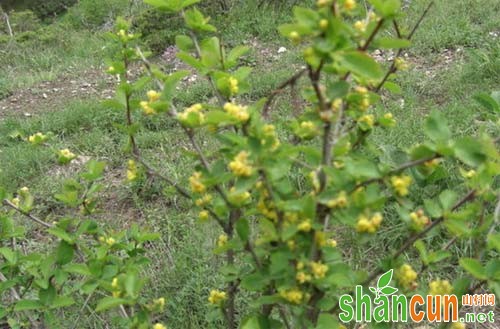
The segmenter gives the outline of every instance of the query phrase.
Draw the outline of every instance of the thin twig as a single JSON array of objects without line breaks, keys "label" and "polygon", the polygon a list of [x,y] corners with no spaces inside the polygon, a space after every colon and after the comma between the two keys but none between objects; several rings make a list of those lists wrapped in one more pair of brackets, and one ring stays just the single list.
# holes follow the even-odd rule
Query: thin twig
[{"label": "thin twig", "polygon": [[47,228],[50,228],[54,226],[44,221],[21,209],[15,205],[10,201],[6,199],[4,199],[3,202],[3,204],[15,210],[19,213],[30,219],[35,222]]}]

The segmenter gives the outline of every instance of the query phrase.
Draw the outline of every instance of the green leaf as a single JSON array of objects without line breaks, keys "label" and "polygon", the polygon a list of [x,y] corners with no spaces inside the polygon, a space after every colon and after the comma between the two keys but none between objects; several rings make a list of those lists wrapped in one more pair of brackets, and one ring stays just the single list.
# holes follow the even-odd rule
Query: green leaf
[{"label": "green leaf", "polygon": [[500,106],[496,100],[492,97],[490,95],[483,93],[479,93],[481,94],[476,94],[473,98],[481,105],[489,111],[495,113],[499,113],[500,111]]},{"label": "green leaf", "polygon": [[225,63],[227,68],[231,68],[237,65],[238,63],[239,58],[246,54],[251,49],[247,46],[237,46],[230,51],[226,59]]},{"label": "green leaf", "polygon": [[466,164],[470,166],[478,166],[484,162],[488,158],[483,151],[483,145],[478,141],[470,137],[465,137],[460,139],[455,142],[454,147],[456,157]]},{"label": "green leaf", "polygon": [[298,6],[293,8],[294,15],[298,23],[302,25],[308,26],[312,28],[316,27],[320,18],[320,17],[317,11],[308,8],[300,7],[299,8]]},{"label": "green leaf", "polygon": [[392,269],[381,275],[377,282],[377,287],[380,289],[384,287],[388,286],[392,279],[393,273],[393,269]]},{"label": "green leaf", "polygon": [[98,312],[108,310],[114,308],[121,306],[119,305],[127,304],[128,300],[121,298],[108,297],[110,296],[106,297],[105,297],[99,301],[96,307],[96,311]]},{"label": "green leaf", "polygon": [[250,233],[250,228],[248,220],[245,218],[240,218],[236,223],[236,230],[238,234],[242,241],[248,241]]},{"label": "green leaf", "polygon": [[58,227],[52,227],[47,230],[49,233],[65,241],[70,244],[72,244],[74,243],[74,239],[65,231],[62,229]]},{"label": "green leaf", "polygon": [[49,307],[52,309],[66,307],[73,305],[75,303],[74,299],[70,296],[56,296]]},{"label": "green leaf", "polygon": [[63,240],[64,241],[61,241],[56,251],[56,262],[61,265],[67,264],[68,263],[72,260],[74,253],[74,249],[72,245]]},{"label": "green leaf", "polygon": [[457,200],[458,196],[456,192],[451,190],[446,190],[442,192],[441,192],[439,196],[439,200],[443,210],[450,210],[453,206]]},{"label": "green leaf", "polygon": [[395,293],[399,290],[398,289],[393,287],[387,286],[381,289],[381,293],[384,295],[390,295]]},{"label": "green leaf", "polygon": [[426,121],[424,125],[424,131],[427,136],[434,141],[441,142],[446,141],[451,137],[451,133],[447,125],[446,120],[442,114],[437,111],[433,111],[429,116]]},{"label": "green leaf", "polygon": [[499,253],[500,251],[500,233],[493,233],[487,236],[487,244],[489,249],[496,249]]},{"label": "green leaf", "polygon": [[401,3],[400,0],[369,0],[369,1],[378,12],[385,18],[390,18],[395,16],[399,11],[401,7]]},{"label": "green leaf", "polygon": [[17,253],[9,248],[5,247],[1,247],[3,248],[0,248],[0,254],[11,264],[16,264],[17,260]]},{"label": "green leaf", "polygon": [[391,92],[395,94],[401,94],[402,92],[401,87],[397,84],[393,82],[389,81],[387,81],[383,84],[383,88],[384,88]]},{"label": "green leaf", "polygon": [[461,258],[459,262],[462,267],[473,276],[477,279],[482,280],[486,280],[487,278],[484,267],[482,265],[477,259],[469,258]]},{"label": "green leaf", "polygon": [[347,51],[340,54],[339,57],[340,65],[345,69],[360,77],[376,80],[382,78],[383,72],[380,66],[374,59],[363,52],[359,51]]},{"label": "green leaf", "polygon": [[40,309],[43,307],[42,303],[38,300],[19,300],[14,307],[14,311],[18,311],[35,310]]},{"label": "green leaf", "polygon": [[86,264],[66,264],[63,268],[65,271],[69,273],[78,274],[86,276],[91,276],[92,274]]},{"label": "green leaf", "polygon": [[414,246],[417,250],[419,252],[420,258],[425,265],[426,265],[429,263],[429,259],[425,244],[424,243],[422,240],[417,240],[414,244]]},{"label": "green leaf", "polygon": [[194,43],[192,39],[188,36],[184,35],[177,35],[175,38],[175,42],[177,47],[182,50],[188,52],[194,49]]},{"label": "green leaf", "polygon": [[330,314],[322,313],[319,316],[315,329],[338,329],[339,327],[339,323],[336,317]]}]

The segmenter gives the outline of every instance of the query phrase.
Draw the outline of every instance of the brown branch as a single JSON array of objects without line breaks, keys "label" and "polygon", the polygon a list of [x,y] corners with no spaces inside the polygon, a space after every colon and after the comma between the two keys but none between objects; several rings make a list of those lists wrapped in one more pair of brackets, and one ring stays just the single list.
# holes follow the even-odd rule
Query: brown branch
[{"label": "brown branch", "polygon": [[302,76],[307,70],[304,68],[297,72],[291,77],[287,80],[282,83],[274,90],[271,93],[268,97],[265,104],[264,105],[262,115],[267,118],[272,103],[275,97],[279,94],[283,92],[285,88],[289,85],[294,85]]},{"label": "brown branch", "polygon": [[[393,60],[389,69],[381,81],[374,90],[377,94],[388,79],[390,77],[389,76],[397,71],[396,65],[396,61],[401,55],[403,51],[403,49],[399,49],[396,55]],[[409,41],[411,40],[414,34],[425,17],[428,13],[432,6],[433,6],[434,2],[433,1],[429,3],[429,4],[424,11],[406,39]],[[396,29],[399,38],[400,37],[401,37],[397,23],[394,20],[394,25]]]},{"label": "brown branch", "polygon": [[50,228],[54,226],[50,224],[32,215],[32,214],[21,209],[15,205],[10,201],[6,199],[4,199],[3,202],[4,205],[9,207],[13,209],[19,213],[30,219],[35,222],[47,228]]}]

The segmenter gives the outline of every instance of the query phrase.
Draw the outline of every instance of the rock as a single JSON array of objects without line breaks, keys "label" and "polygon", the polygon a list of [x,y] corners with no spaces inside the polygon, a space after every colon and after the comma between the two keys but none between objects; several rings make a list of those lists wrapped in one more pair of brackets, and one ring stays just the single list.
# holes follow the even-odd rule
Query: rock
[{"label": "rock", "polygon": [[284,47],[280,47],[278,50],[278,54],[284,53],[288,50]]}]

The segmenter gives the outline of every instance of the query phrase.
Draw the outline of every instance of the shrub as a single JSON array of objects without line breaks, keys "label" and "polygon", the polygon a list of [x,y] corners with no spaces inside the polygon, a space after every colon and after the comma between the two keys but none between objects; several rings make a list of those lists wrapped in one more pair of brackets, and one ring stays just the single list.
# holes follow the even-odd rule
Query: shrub
[{"label": "shrub", "polygon": [[[500,276],[498,220],[498,176],[500,172],[498,141],[486,133],[456,138],[438,110],[429,114],[422,128],[426,140],[392,159],[371,142],[373,131],[391,129],[398,123],[380,102],[380,91],[399,90],[393,75],[406,66],[401,57],[401,49],[409,46],[411,36],[381,37],[381,32],[398,25],[399,1],[373,1],[369,14],[353,0],[319,0],[314,8],[295,7],[293,22],[279,27],[280,32],[303,51],[304,65],[267,98],[250,103],[242,97],[250,88],[251,69],[240,65],[240,60],[250,49],[241,45],[228,50],[215,35],[216,29],[191,0],[146,0],[159,10],[182,15],[190,35],[177,35],[178,57],[207,79],[216,97],[216,102],[200,103],[193,99],[186,108],[179,108],[176,92],[180,82],[189,72],[178,71],[168,75],[149,63],[137,46],[139,36],[130,31],[130,24],[120,18],[111,37],[118,51],[109,61],[108,73],[120,77],[115,98],[106,102],[106,106],[124,112],[121,128],[128,142],[125,178],[133,187],[155,178],[170,186],[196,208],[200,225],[214,225],[220,232],[213,249],[225,262],[219,270],[225,285],[212,287],[205,299],[224,320],[226,328],[344,328],[349,309],[339,299],[347,300],[362,287],[376,306],[372,328],[389,328],[391,324],[383,320],[391,315],[383,307],[397,290],[403,295],[463,295],[484,287],[498,294]],[[116,310],[121,313],[120,327],[166,329],[154,314],[162,311],[166,300],[141,298],[142,279],[137,269],[149,260],[144,256],[145,244],[158,237],[135,226],[125,232],[107,232],[91,220],[63,219],[52,225],[31,215],[35,199],[28,188],[20,188],[15,195],[0,192],[8,211],[3,212],[0,255],[6,260],[0,267],[2,283],[0,291],[18,300],[8,310],[0,309],[0,318],[7,317],[12,324],[44,322],[44,326],[57,320],[55,312],[76,302],[74,296],[80,296],[100,311]],[[167,114],[189,141],[196,163],[180,182],[151,165],[142,153],[136,135],[141,126],[135,121],[135,113],[142,112],[146,119]],[[87,217],[97,210],[104,163],[91,160],[85,173],[65,184],[56,199]],[[14,211],[42,225],[57,242],[44,263],[39,253],[22,254],[11,245],[12,238],[22,238],[24,230],[12,221]],[[295,114],[284,127],[273,124],[278,118],[272,113],[276,96],[291,86]],[[395,49],[397,55],[385,71],[369,54],[371,47]],[[128,72],[132,61],[142,61],[150,74],[132,83]],[[50,134],[36,133],[26,139],[35,147],[50,147]],[[53,150],[55,161],[68,165],[77,155],[69,150]],[[500,108],[495,98],[484,93],[477,100],[494,113]],[[159,88],[142,94],[147,82],[154,82]],[[211,139],[211,149],[200,146],[201,139]],[[457,176],[443,184],[434,184],[447,176]],[[252,302],[244,305],[239,299],[242,294]],[[89,301],[95,291],[98,301]],[[454,320],[453,327],[464,328]],[[21,298],[18,291],[28,291]]]},{"label": "shrub", "polygon": [[74,26],[89,28],[98,28],[106,23],[113,22],[117,16],[125,12],[130,1],[128,0],[107,0],[103,1],[95,0],[80,0],[77,5],[73,6],[70,10],[68,19],[71,21]]},{"label": "shrub", "polygon": [[1,4],[8,10],[13,9],[28,9],[34,12],[39,18],[43,19],[47,18],[52,17],[65,11],[72,5],[78,1],[76,0],[20,0],[22,1],[14,0],[8,0]]}]

